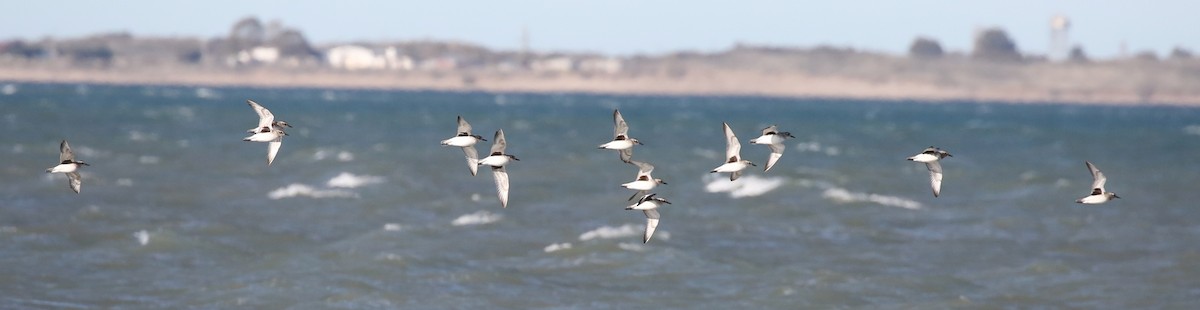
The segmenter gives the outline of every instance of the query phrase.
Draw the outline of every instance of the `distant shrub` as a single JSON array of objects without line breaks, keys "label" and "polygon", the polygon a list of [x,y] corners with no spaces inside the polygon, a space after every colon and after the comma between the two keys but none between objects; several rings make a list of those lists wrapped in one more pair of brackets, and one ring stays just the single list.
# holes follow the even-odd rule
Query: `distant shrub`
[{"label": "distant shrub", "polygon": [[931,59],[940,58],[944,55],[944,51],[938,42],[932,39],[921,37],[917,37],[910,46],[909,51],[909,56],[913,58],[922,59]]},{"label": "distant shrub", "polygon": [[1016,44],[1012,41],[1004,30],[996,28],[983,30],[976,38],[972,54],[972,58],[989,61],[1020,61],[1022,58],[1017,48]]}]

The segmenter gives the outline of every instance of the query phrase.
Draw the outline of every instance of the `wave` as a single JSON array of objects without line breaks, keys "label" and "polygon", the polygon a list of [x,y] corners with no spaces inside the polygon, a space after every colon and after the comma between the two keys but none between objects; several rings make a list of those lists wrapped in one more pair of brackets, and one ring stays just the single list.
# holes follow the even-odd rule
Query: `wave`
[{"label": "wave", "polygon": [[719,174],[709,174],[704,177],[705,187],[705,191],[712,193],[728,192],[731,198],[736,198],[760,196],[777,188],[784,184],[785,179],[781,177],[761,177],[753,175],[743,176],[734,181],[728,181],[726,174],[723,173]]},{"label": "wave", "polygon": [[341,151],[329,149],[319,149],[313,154],[313,159],[318,161],[333,158],[339,161],[346,162],[352,161],[356,158],[353,153],[346,151]]},{"label": "wave", "polygon": [[338,189],[324,190],[318,189],[307,185],[294,183],[287,186],[272,191],[268,193],[268,198],[276,200],[286,198],[303,196],[313,198],[358,198],[359,194],[352,192]]},{"label": "wave", "polygon": [[476,225],[489,224],[498,221],[503,218],[502,215],[491,213],[487,211],[478,211],[478,212],[462,215],[452,221],[451,224],[455,226]]},{"label": "wave", "polygon": [[911,200],[899,197],[869,193],[854,192],[841,188],[836,187],[826,188],[821,196],[836,203],[847,203],[868,202],[888,206],[898,207],[915,210],[924,208],[921,203]]},{"label": "wave", "polygon": [[133,236],[135,239],[139,244],[139,245],[143,246],[147,245],[150,240],[151,235],[150,234],[150,233],[145,230],[141,230],[139,231],[134,233]]},{"label": "wave", "polygon": [[608,239],[621,238],[640,237],[644,232],[644,227],[640,225],[628,224],[616,227],[608,226],[602,226],[584,233],[579,236],[579,241],[586,241],[594,239]]},{"label": "wave", "polygon": [[545,253],[549,253],[557,251],[570,249],[572,248],[572,244],[568,242],[563,242],[565,243],[557,243],[551,244],[545,247],[543,250]]},{"label": "wave", "polygon": [[840,148],[833,146],[823,146],[818,142],[812,141],[814,142],[802,142],[795,144],[794,149],[799,152],[806,152],[823,153],[829,156],[837,156],[841,154]]},{"label": "wave", "polygon": [[386,179],[378,176],[362,175],[356,175],[346,172],[342,172],[342,173],[330,179],[326,184],[328,187],[345,188],[355,188],[367,185],[383,183]]},{"label": "wave", "polygon": [[1200,125],[1189,125],[1183,128],[1183,132],[1186,134],[1195,135],[1200,135]]}]

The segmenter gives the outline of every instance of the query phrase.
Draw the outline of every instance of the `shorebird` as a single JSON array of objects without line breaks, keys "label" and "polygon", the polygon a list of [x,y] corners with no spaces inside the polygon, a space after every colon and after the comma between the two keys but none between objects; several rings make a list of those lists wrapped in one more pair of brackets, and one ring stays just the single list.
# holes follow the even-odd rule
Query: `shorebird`
[{"label": "shorebird", "polygon": [[932,146],[930,146],[920,153],[906,159],[910,161],[920,162],[925,164],[930,173],[930,178],[933,194],[937,198],[940,194],[940,190],[943,177],[942,168],[939,162],[942,158],[953,156],[948,152]]},{"label": "shorebird", "polygon": [[626,207],[626,210],[642,210],[647,218],[643,241],[645,244],[649,241],[657,226],[660,218],[660,215],[656,209],[662,204],[672,204],[664,198],[655,197],[657,194],[648,194],[639,199],[637,203]]},{"label": "shorebird", "polygon": [[66,140],[62,140],[60,144],[60,159],[59,164],[46,170],[47,173],[63,173],[67,175],[69,179],[69,185],[72,190],[78,194],[81,188],[81,175],[77,172],[80,166],[90,166],[90,165],[82,161],[75,160],[74,154]]},{"label": "shorebird", "polygon": [[757,166],[748,160],[745,160],[740,157],[740,143],[727,123],[723,123],[724,131],[727,143],[726,154],[726,159],[725,163],[712,170],[710,173],[726,172],[730,172],[730,181],[736,180],[741,174],[741,172],[749,166]]},{"label": "shorebird", "polygon": [[458,116],[457,120],[458,126],[456,136],[448,139],[442,140],[440,145],[447,146],[454,146],[461,147],[464,153],[472,176],[477,175],[478,163],[478,155],[474,146],[478,141],[488,141],[481,136],[472,133],[472,127],[462,116]]},{"label": "shorebird", "polygon": [[508,176],[504,167],[512,160],[519,161],[517,157],[505,153],[506,143],[503,130],[496,130],[490,155],[478,161],[478,165],[491,165],[498,193],[499,200],[504,208],[507,206],[509,193],[509,181]]},{"label": "shorebird", "polygon": [[771,152],[769,159],[764,169],[764,172],[769,171],[782,155],[785,149],[785,145],[782,143],[788,138],[795,138],[788,132],[779,132],[776,125],[772,125],[763,129],[760,137],[750,140],[750,143],[766,145],[770,148]]},{"label": "shorebird", "polygon": [[259,122],[258,126],[247,131],[254,134],[243,139],[243,141],[256,142],[268,142],[268,165],[271,165],[281,146],[283,136],[288,135],[282,127],[293,127],[285,121],[276,121],[272,113],[267,109],[252,100],[247,100],[248,105],[252,107],[259,116]]},{"label": "shorebird", "polygon": [[619,111],[620,110],[614,110],[613,116],[614,120],[614,140],[601,145],[597,148],[604,149],[618,150],[620,158],[624,162],[629,163],[632,156],[632,149],[635,144],[642,145],[642,143],[637,139],[628,136],[628,126]]},{"label": "shorebird", "polygon": [[654,170],[654,166],[648,163],[631,160],[630,164],[637,166],[639,170],[634,181],[622,184],[620,186],[630,189],[637,190],[637,192],[627,200],[632,200],[637,197],[646,195],[651,190],[655,188],[659,184],[668,184],[661,179],[653,178],[650,173]]},{"label": "shorebird", "polygon": [[1091,204],[1100,204],[1111,200],[1121,198],[1114,193],[1105,191],[1104,186],[1106,182],[1106,178],[1102,172],[1093,164],[1088,161],[1084,161],[1093,176],[1094,180],[1092,187],[1092,191],[1090,195],[1076,200],[1076,203]]}]

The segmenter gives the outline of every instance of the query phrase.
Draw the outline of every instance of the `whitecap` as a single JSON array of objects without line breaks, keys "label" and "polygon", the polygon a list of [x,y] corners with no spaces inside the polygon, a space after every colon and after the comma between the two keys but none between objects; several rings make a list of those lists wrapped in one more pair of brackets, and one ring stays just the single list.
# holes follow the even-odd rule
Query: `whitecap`
[{"label": "whitecap", "polygon": [[869,202],[887,206],[898,207],[915,210],[924,207],[919,202],[899,197],[869,193],[853,192],[842,188],[835,187],[826,189],[821,196],[836,203],[846,203]]},{"label": "whitecap", "polygon": [[159,157],[155,156],[145,155],[143,155],[138,158],[139,163],[144,164],[156,164],[160,163],[161,159]]},{"label": "whitecap", "polygon": [[146,133],[136,130],[132,130],[128,132],[128,136],[131,141],[136,141],[141,142],[158,140],[158,135],[153,133]]},{"label": "whitecap", "polygon": [[711,193],[728,192],[731,198],[736,198],[760,196],[777,188],[784,184],[785,179],[781,177],[761,177],[753,175],[743,176],[734,181],[728,181],[725,173],[720,174],[710,174],[705,176],[705,190]]},{"label": "whitecap", "polygon": [[455,226],[478,225],[492,223],[502,219],[502,215],[491,213],[487,211],[477,211],[479,212],[461,215],[450,223]]},{"label": "whitecap", "polygon": [[133,182],[131,179],[127,178],[119,178],[117,181],[117,185],[120,186],[130,187],[133,186]]},{"label": "whitecap", "polygon": [[346,172],[342,172],[342,173],[330,179],[327,183],[327,187],[346,188],[355,188],[367,185],[382,183],[386,180],[383,177],[366,175],[356,175]]},{"label": "whitecap", "polygon": [[294,183],[287,186],[272,191],[267,195],[271,199],[278,199],[301,196],[315,198],[358,198],[358,194],[352,192],[341,190],[321,190],[307,185],[296,183]]},{"label": "whitecap", "polygon": [[579,236],[579,241],[586,241],[594,239],[602,239],[625,238],[640,236],[644,233],[644,227],[640,225],[627,224],[617,227],[607,226],[603,226],[584,233]]},{"label": "whitecap", "polygon": [[571,249],[572,248],[572,244],[568,242],[563,242],[565,243],[557,243],[551,244],[545,247],[543,250],[545,253],[549,253],[561,250]]},{"label": "whitecap", "polygon": [[1192,135],[1200,135],[1200,125],[1189,125],[1183,128],[1184,133]]},{"label": "whitecap", "polygon": [[4,94],[5,95],[12,95],[18,92],[18,87],[14,84],[6,84],[1,87],[0,88],[0,93]]},{"label": "whitecap", "polygon": [[217,99],[221,98],[221,94],[218,92],[208,88],[202,87],[195,89],[195,97],[203,99]]},{"label": "whitecap", "polygon": [[383,227],[384,232],[385,231],[399,231],[402,229],[402,225],[395,223],[386,223]]},{"label": "whitecap", "polygon": [[339,161],[346,162],[353,161],[354,157],[353,153],[346,151],[342,151],[337,154],[337,160]]},{"label": "whitecap", "polygon": [[142,230],[133,234],[133,235],[135,239],[139,244],[139,245],[143,246],[147,245],[150,240],[150,232],[149,234],[146,230]]}]

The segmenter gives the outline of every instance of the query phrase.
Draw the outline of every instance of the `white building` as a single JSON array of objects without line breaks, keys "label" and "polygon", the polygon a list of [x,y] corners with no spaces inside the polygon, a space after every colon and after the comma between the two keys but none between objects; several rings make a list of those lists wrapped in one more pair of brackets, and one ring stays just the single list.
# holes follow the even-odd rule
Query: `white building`
[{"label": "white building", "polygon": [[389,47],[381,54],[369,48],[355,45],[345,45],[336,47],[329,49],[326,53],[326,60],[330,66],[341,69],[350,70],[382,70],[386,69],[397,70],[412,70],[414,67],[414,61],[409,57],[405,55],[400,55],[394,47]]},{"label": "white building", "polygon": [[530,69],[536,72],[570,72],[574,70],[574,61],[568,57],[555,57],[551,58],[534,60],[530,65]]}]

